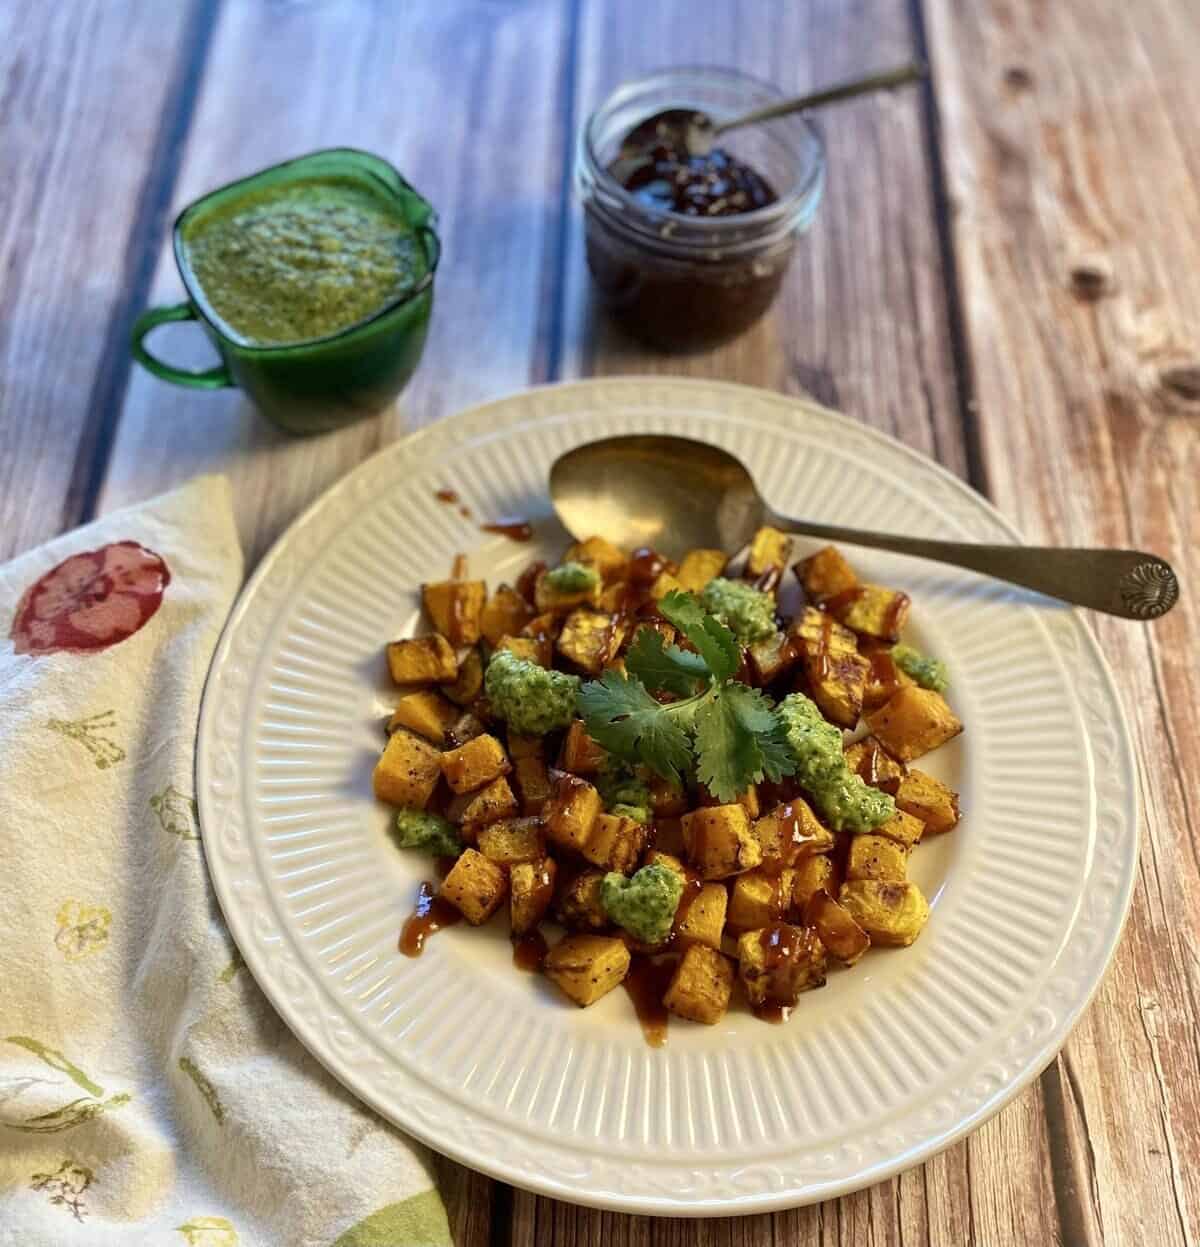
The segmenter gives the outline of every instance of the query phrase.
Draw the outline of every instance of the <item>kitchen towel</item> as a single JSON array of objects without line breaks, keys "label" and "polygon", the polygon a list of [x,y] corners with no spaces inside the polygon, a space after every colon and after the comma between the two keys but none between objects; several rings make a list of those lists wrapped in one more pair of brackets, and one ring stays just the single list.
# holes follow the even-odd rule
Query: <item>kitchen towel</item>
[{"label": "kitchen towel", "polygon": [[105,517],[0,567],[0,1246],[27,1247],[400,1247],[449,1247],[451,1234],[422,1149],[360,1105],[308,1055],[260,993],[226,931],[206,873],[193,785],[193,762],[200,701],[209,662],[241,581],[242,563],[227,480],[207,476],[150,502]]}]

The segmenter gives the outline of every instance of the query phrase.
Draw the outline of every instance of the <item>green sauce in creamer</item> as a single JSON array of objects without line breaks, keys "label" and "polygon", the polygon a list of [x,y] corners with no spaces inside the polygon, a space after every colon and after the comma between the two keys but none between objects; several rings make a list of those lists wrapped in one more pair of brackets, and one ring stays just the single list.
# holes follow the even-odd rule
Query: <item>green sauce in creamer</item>
[{"label": "green sauce in creamer", "polygon": [[353,178],[328,177],[261,187],[203,212],[185,223],[182,233],[184,258],[210,309],[236,336],[253,345],[268,346],[290,344],[325,337],[355,325],[412,290],[428,270],[423,245],[397,205]]}]

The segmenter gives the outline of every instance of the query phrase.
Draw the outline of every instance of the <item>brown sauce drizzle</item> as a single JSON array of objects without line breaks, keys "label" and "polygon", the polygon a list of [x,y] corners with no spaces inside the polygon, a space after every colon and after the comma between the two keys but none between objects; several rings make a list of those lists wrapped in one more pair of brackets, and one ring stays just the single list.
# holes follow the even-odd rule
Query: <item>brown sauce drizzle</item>
[{"label": "brown sauce drizzle", "polygon": [[434,495],[437,500],[446,504],[453,504],[459,502],[459,496],[454,490],[447,488],[442,488],[435,491]]},{"label": "brown sauce drizzle", "polygon": [[885,649],[879,649],[870,654],[870,676],[872,684],[879,684],[883,689],[885,699],[889,699],[899,686],[899,676],[896,664],[889,650]]},{"label": "brown sauce drizzle", "polygon": [[910,602],[908,595],[900,592],[894,592],[883,618],[881,630],[887,637],[894,640],[898,639],[900,622]]},{"label": "brown sauce drizzle", "polygon": [[669,1014],[662,1001],[675,969],[674,960],[636,956],[632,961],[623,985],[631,1000],[647,1043],[652,1047],[660,1047],[666,1044]]},{"label": "brown sauce drizzle", "polygon": [[772,1024],[782,1024],[788,1022],[793,1006],[782,1005],[769,1002],[764,1003],[753,1007],[752,1011],[759,1020]]},{"label": "brown sauce drizzle", "polygon": [[548,945],[540,930],[535,928],[522,936],[513,938],[513,963],[516,968],[523,971],[533,973],[541,970],[548,951]]},{"label": "brown sauce drizzle", "polygon": [[649,547],[642,547],[633,552],[629,565],[628,574],[630,581],[638,585],[651,585],[670,565],[669,560]]},{"label": "brown sauce drizzle", "polygon": [[784,851],[781,866],[785,868],[793,867],[808,847],[814,844],[818,837],[808,834],[805,829],[806,820],[790,802],[782,806],[775,815],[784,830]]},{"label": "brown sauce drizzle", "polygon": [[460,912],[444,900],[437,896],[433,884],[423,881],[419,888],[415,908],[403,925],[398,948],[405,955],[411,957],[421,956],[426,940],[437,931],[455,924],[461,920]]},{"label": "brown sauce drizzle", "polygon": [[471,518],[472,513],[469,507],[464,505],[459,507],[459,514],[464,518]]},{"label": "brown sauce drizzle", "polygon": [[528,521],[518,517],[504,517],[499,520],[481,524],[480,527],[482,531],[503,536],[517,542],[529,542],[533,536],[532,526]]},{"label": "brown sauce drizzle", "polygon": [[824,604],[824,609],[830,614],[839,618],[857,601],[865,594],[866,590],[861,586],[855,586],[832,596]]},{"label": "brown sauce drizzle", "polygon": [[453,560],[450,580],[461,581],[466,579],[469,566],[467,556],[462,553],[456,553]]}]

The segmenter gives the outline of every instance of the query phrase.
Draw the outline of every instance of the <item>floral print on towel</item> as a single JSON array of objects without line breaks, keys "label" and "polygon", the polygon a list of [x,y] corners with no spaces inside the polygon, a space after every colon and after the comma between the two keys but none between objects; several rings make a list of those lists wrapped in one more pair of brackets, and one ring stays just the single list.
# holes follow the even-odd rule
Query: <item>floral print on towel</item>
[{"label": "floral print on towel", "polygon": [[108,941],[112,915],[104,906],[91,906],[70,898],[60,906],[56,916],[55,944],[69,961],[75,961],[101,950]]},{"label": "floral print on towel", "polygon": [[46,655],[64,652],[80,654],[106,649],[127,639],[143,627],[157,611],[172,575],[162,557],[132,540],[108,544],[97,550],[76,554],[57,565],[26,590],[17,606],[10,634],[17,654]]}]

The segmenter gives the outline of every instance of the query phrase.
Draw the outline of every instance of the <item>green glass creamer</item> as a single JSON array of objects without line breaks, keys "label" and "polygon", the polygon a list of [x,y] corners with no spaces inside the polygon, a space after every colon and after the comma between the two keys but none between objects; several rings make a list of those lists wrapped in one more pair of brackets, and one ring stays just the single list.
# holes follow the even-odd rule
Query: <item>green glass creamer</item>
[{"label": "green glass creamer", "polygon": [[[373,155],[349,149],[332,149],[285,162],[209,193],[183,210],[174,224],[174,256],[189,297],[184,304],[146,310],[134,324],[132,346],[135,359],[161,379],[195,388],[241,387],[272,422],[290,433],[313,433],[342,425],[387,406],[404,387],[418,364],[427,333],[440,248],[433,208],[389,163]],[[160,323],[199,320],[222,358],[218,366],[201,372],[178,368],[150,354],[144,339]]]}]

